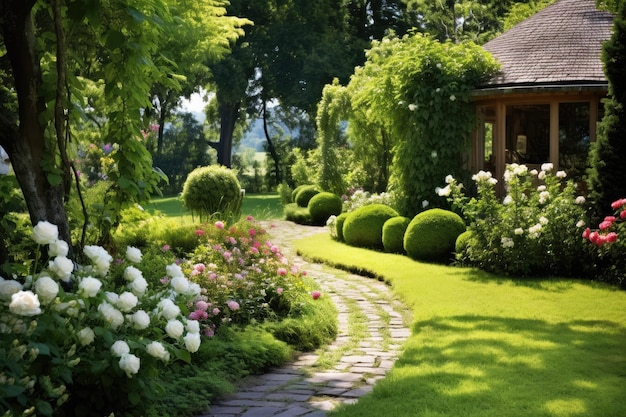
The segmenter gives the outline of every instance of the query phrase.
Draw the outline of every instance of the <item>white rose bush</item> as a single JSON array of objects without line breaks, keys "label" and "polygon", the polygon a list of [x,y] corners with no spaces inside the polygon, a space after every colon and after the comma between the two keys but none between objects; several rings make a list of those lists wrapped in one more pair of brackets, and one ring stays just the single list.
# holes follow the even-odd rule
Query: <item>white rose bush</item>
[{"label": "white rose bush", "polygon": [[[199,298],[200,285],[189,282],[178,265],[167,266],[168,281],[151,288],[136,265],[142,260],[141,250],[129,246],[123,259],[118,266],[104,248],[97,246],[85,246],[83,264],[68,259],[68,243],[58,240],[58,227],[47,222],[39,222],[33,229],[33,238],[40,247],[39,253],[48,253],[51,260],[32,264],[48,266],[23,278],[0,278],[0,361],[2,365],[0,376],[0,415],[32,415],[103,416],[135,406],[151,391],[151,380],[155,371],[177,359],[187,362],[200,347],[203,328],[198,321],[188,318],[189,307]],[[113,275],[112,269],[121,272],[118,277]]]},{"label": "white rose bush", "polygon": [[488,271],[519,276],[544,275],[575,276],[585,272],[583,242],[581,238],[585,216],[584,198],[578,194],[575,182],[566,180],[567,174],[563,171],[554,172],[553,164],[547,163],[541,166],[541,170],[529,170],[526,165],[513,164],[507,165],[503,180],[506,194],[501,200],[496,195],[497,181],[490,172],[480,171],[472,177],[476,187],[476,197],[467,197],[462,184],[452,177],[446,177],[446,186],[437,190],[440,196],[447,197],[454,210],[460,212],[467,222],[471,233],[468,244],[462,253],[457,253],[457,261],[476,266]]}]

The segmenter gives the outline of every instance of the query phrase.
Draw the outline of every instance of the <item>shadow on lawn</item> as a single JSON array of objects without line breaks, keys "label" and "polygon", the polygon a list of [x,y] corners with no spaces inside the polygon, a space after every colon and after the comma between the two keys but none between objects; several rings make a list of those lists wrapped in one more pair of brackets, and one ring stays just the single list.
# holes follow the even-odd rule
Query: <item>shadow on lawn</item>
[{"label": "shadow on lawn", "polygon": [[541,320],[483,316],[461,315],[449,317],[440,317],[416,323],[413,329],[415,343],[409,344],[396,366],[403,386],[415,387],[416,395],[424,398],[421,405],[427,409],[438,409],[444,403],[451,412],[441,415],[490,416],[501,415],[516,416],[624,416],[623,404],[626,381],[626,330],[615,322],[596,320],[577,320],[561,323],[551,323]]}]

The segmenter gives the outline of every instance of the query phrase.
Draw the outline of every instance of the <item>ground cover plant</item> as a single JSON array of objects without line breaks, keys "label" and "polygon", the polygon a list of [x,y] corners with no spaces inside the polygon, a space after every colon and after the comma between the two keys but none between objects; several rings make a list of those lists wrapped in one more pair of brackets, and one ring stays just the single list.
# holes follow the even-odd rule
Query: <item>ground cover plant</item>
[{"label": "ground cover plant", "polygon": [[329,414],[334,417],[398,415],[452,417],[538,416],[553,417],[584,415],[594,417],[623,415],[623,388],[626,383],[626,293],[604,284],[566,279],[519,279],[491,274],[475,269],[421,263],[404,256],[377,252],[348,246],[332,239],[329,235],[321,234],[295,242],[298,252],[312,259],[384,279],[413,311],[413,331],[391,373],[376,385],[372,393],[363,397],[354,405],[343,406]]}]

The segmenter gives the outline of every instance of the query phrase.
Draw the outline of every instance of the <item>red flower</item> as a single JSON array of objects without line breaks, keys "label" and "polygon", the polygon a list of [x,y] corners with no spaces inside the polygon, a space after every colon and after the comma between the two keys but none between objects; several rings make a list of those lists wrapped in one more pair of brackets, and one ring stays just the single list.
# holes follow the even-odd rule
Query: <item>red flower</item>
[{"label": "red flower", "polygon": [[618,210],[617,209],[625,204],[626,204],[626,198],[622,198],[622,199],[617,200],[612,203],[611,206],[614,210]]},{"label": "red flower", "polygon": [[618,237],[617,233],[613,232],[611,232],[606,235],[606,242],[609,243],[613,243],[617,241]]},{"label": "red flower", "polygon": [[588,239],[589,239],[591,231],[590,228],[586,228],[583,232],[582,235],[583,238]]},{"label": "red flower", "polygon": [[601,230],[605,230],[611,227],[613,223],[613,222],[605,220],[601,224],[600,222],[599,229]]},{"label": "red flower", "polygon": [[622,211],[621,211],[620,215],[620,219],[625,220],[626,220],[626,209]]},{"label": "red flower", "polygon": [[195,232],[196,236],[200,237],[204,235],[205,233],[205,231],[201,229],[196,229]]},{"label": "red flower", "polygon": [[318,291],[313,291],[311,294],[313,299],[316,300],[320,297],[321,293]]}]

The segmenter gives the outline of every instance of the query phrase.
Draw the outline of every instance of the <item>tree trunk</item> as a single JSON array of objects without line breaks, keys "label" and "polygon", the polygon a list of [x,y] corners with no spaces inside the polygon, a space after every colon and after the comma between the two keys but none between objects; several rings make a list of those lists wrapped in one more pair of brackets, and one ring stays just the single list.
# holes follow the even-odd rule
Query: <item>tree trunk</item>
[{"label": "tree trunk", "polygon": [[282,178],[281,180],[280,163],[280,159],[278,154],[269,134],[267,123],[267,113],[266,102],[264,99],[263,104],[263,128],[264,132],[268,145],[268,149],[271,156],[273,160],[275,169],[275,175],[276,185],[281,184]]},{"label": "tree trunk", "polygon": [[34,1],[13,0],[1,2],[0,7],[4,15],[1,21],[1,28],[7,52],[11,65],[18,99],[19,113],[19,126],[4,116],[0,121],[0,143],[5,149],[10,158],[15,174],[23,193],[33,226],[43,219],[59,226],[59,238],[71,244],[68,220],[64,205],[65,190],[63,183],[53,186],[48,182],[48,174],[42,165],[46,152],[56,152],[45,148],[46,144],[43,127],[38,119],[46,107],[40,89],[42,78],[39,59],[35,51],[35,37],[31,11]]},{"label": "tree trunk", "polygon": [[220,102],[219,105],[220,127],[220,134],[219,141],[214,148],[217,150],[217,160],[219,164],[230,168],[232,161],[232,152],[233,136],[236,122],[238,118],[240,103],[228,103]]}]

